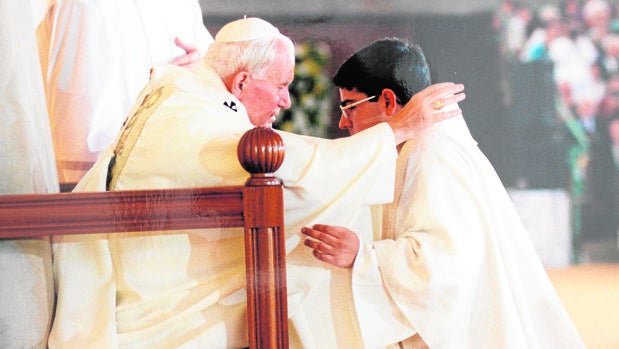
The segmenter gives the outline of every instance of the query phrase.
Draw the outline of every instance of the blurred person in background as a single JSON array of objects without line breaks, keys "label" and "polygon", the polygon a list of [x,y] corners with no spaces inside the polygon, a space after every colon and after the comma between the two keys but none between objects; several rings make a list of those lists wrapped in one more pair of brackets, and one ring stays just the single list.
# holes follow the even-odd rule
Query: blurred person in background
[{"label": "blurred person in background", "polygon": [[617,126],[613,126],[619,118],[619,74],[614,74],[608,82],[604,97],[601,102],[600,109],[595,119],[595,127],[593,132],[589,133],[590,144],[585,179],[585,186],[583,202],[582,223],[583,238],[607,241],[616,237],[617,231],[617,226],[619,218],[619,204],[617,200],[619,187],[617,185],[618,173],[613,149],[616,143]]},{"label": "blurred person in background", "polygon": [[151,67],[165,63],[189,65],[199,61],[213,39],[204,25],[202,12],[198,0],[111,0],[105,1],[85,0],[50,0],[46,13],[37,30],[41,63],[60,183],[70,186],[79,180],[106,147],[114,140],[138,94],[148,81]]},{"label": "blurred person in background", "polygon": [[[30,1],[0,0],[0,92],[1,96],[0,113],[0,195],[33,194],[55,193],[59,190],[51,136],[39,61]],[[0,240],[0,348],[47,349],[47,338],[53,316],[54,300],[54,287],[52,275],[51,243],[49,237]]]}]

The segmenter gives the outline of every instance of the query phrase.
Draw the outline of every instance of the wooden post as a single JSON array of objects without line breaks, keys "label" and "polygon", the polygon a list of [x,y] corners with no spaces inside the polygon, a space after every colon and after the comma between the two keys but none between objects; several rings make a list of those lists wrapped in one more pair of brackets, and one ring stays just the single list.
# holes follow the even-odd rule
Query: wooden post
[{"label": "wooden post", "polygon": [[284,148],[282,138],[270,128],[259,127],[248,131],[240,140],[237,151],[240,163],[252,175],[247,181],[243,192],[245,228],[245,253],[246,263],[249,339],[250,348],[270,349],[279,348],[287,349],[289,345],[288,334],[284,220],[283,189],[281,181],[274,176],[274,172],[281,166],[284,158]]}]

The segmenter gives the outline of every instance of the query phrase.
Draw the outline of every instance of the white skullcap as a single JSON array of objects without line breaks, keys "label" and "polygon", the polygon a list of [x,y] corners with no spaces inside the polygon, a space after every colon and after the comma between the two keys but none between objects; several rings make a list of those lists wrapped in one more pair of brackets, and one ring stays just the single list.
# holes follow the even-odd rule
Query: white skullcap
[{"label": "white skullcap", "polygon": [[271,39],[281,35],[278,29],[267,21],[257,18],[244,18],[229,23],[222,27],[216,35],[215,40],[217,42],[233,42],[262,39]]}]

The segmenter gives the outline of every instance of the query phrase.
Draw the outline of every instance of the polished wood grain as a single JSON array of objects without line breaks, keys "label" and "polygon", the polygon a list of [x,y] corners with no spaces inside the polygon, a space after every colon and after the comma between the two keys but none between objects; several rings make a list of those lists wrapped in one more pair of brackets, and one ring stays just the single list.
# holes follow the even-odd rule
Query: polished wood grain
[{"label": "polished wood grain", "polygon": [[227,227],[244,227],[243,208],[243,186],[238,187],[202,188],[79,193],[39,194],[0,196],[0,238],[18,238],[55,235],[150,231]]},{"label": "polished wood grain", "polygon": [[0,239],[11,239],[55,235],[153,231],[227,227],[244,227],[248,304],[248,330],[250,347],[259,349],[288,348],[288,338],[286,288],[283,185],[274,174],[284,160],[284,146],[281,138],[275,131],[265,128],[255,128],[247,132],[239,143],[237,151],[241,164],[251,175],[244,186],[100,192],[15,195],[0,196]]},{"label": "polished wood grain", "polygon": [[244,195],[245,230],[245,247],[248,305],[249,343],[251,348],[288,348],[287,295],[286,283],[283,187],[273,173],[279,168],[284,158],[284,148],[282,138],[270,128],[255,128],[244,135],[240,141],[237,153],[242,166],[252,174],[245,184]]}]

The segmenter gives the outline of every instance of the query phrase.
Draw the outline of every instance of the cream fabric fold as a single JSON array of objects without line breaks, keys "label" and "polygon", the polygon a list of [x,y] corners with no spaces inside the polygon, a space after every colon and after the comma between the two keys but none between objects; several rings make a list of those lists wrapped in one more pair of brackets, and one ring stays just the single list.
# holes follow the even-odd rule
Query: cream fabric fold
[{"label": "cream fabric fold", "polygon": [[[446,349],[487,348],[515,349],[580,348],[585,347],[552,286],[507,193],[491,165],[478,148],[461,116],[437,124],[419,137],[405,144],[398,157],[395,201],[383,207],[382,241],[368,243],[355,262],[353,288],[360,313],[362,333],[367,340],[381,336],[382,319],[399,319],[398,324],[416,331],[430,348]],[[391,306],[362,311],[368,302],[383,297],[391,301]],[[403,342],[403,347],[414,347],[415,338]]]},{"label": "cream fabric fold", "polygon": [[[58,192],[58,180],[38,56],[30,1],[0,0],[0,134],[0,195],[17,194],[48,193]],[[51,268],[51,245],[49,237],[31,239],[0,240],[0,348],[45,348],[52,317],[54,298]]]}]

